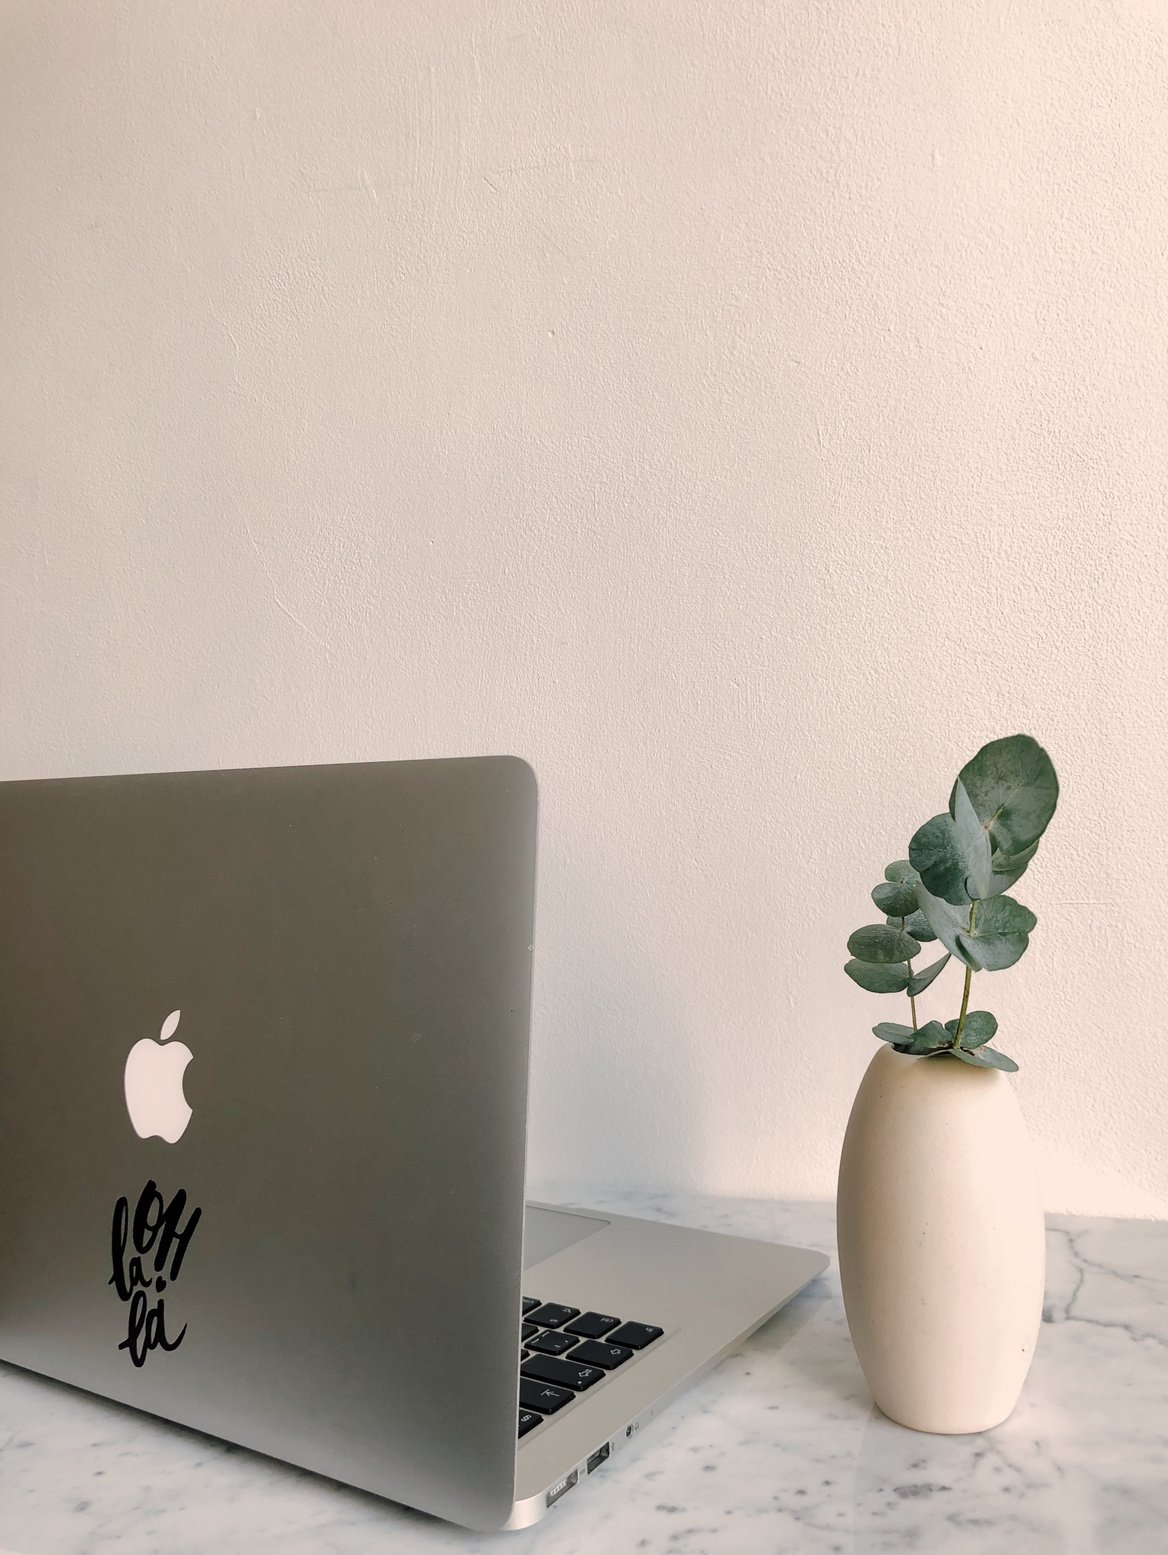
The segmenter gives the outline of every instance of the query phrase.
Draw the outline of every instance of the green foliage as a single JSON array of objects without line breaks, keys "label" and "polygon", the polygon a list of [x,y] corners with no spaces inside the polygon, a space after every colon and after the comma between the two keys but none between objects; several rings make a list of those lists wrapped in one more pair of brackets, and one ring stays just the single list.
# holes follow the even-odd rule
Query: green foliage
[{"label": "green foliage", "polygon": [[[1026,952],[1036,916],[1007,894],[1030,864],[1056,807],[1060,787],[1048,754],[1028,735],[1014,735],[986,744],[961,770],[951,790],[948,809],[927,821],[911,838],[907,858],[890,862],[870,896],[887,921],[858,928],[847,941],[852,958],[844,969],[858,985],[872,992],[908,993],[913,1024],[881,1022],[872,1031],[902,1053],[921,1057],[949,1055],[973,1067],[1014,1072],[1015,1062],[989,1045],[998,1028],[993,1014],[968,1008],[973,974],[1008,968]],[[952,1020],[917,1022],[916,998],[933,984],[952,957],[964,967],[961,1013]],[[923,943],[938,940],[947,953],[919,973],[911,966]]]},{"label": "green foliage", "polygon": [[[971,1049],[980,1046],[992,1039],[997,1029],[997,1020],[989,1011],[968,1011],[962,1031],[961,1047]],[[959,1018],[945,1022],[946,1029],[954,1039],[961,1024]]]},{"label": "green foliage", "polygon": [[894,882],[909,881],[915,884],[919,879],[919,875],[909,861],[905,859],[895,861],[887,866],[884,872],[885,880]]},{"label": "green foliage", "polygon": [[922,943],[936,942],[938,936],[919,907],[904,921],[904,927],[909,934]]},{"label": "green foliage", "polygon": [[936,1052],[947,1050],[952,1044],[950,1037],[941,1023],[933,1020],[911,1032],[909,1038],[899,1050],[914,1056],[926,1056]]},{"label": "green foliage", "polygon": [[992,858],[993,851],[988,832],[974,809],[964,785],[958,780],[954,790],[954,809],[952,824],[959,851],[966,867],[965,892],[972,899],[980,899],[992,894],[993,875]]},{"label": "green foliage", "polygon": [[954,822],[946,811],[930,819],[914,835],[909,844],[910,859],[920,874],[921,883],[928,893],[952,904],[960,904],[968,899],[965,887],[967,868],[966,861],[961,851]]},{"label": "green foliage", "polygon": [[971,926],[958,935],[959,947],[975,968],[992,971],[1005,969],[1018,961],[1028,946],[1030,933],[1036,925],[1035,914],[1007,895],[999,895],[978,903],[971,917]]},{"label": "green foliage", "polygon": [[916,832],[910,842],[910,859],[919,872],[920,881],[928,892],[954,906],[994,894],[997,886],[990,835],[974,809],[964,786],[959,781],[954,790],[954,814],[943,812],[933,817]]},{"label": "green foliage", "polygon": [[853,932],[847,943],[848,949],[852,956],[862,961],[879,964],[905,962],[920,952],[920,944],[902,929],[891,927],[885,924],[874,924],[865,926]]},{"label": "green foliage", "polygon": [[898,1045],[902,1045],[910,1042],[913,1036],[913,1028],[899,1023],[881,1022],[872,1028],[874,1033],[880,1040]]},{"label": "green foliage", "polygon": [[[986,828],[996,849],[1007,855],[1019,854],[1039,841],[1055,812],[1059,791],[1058,779],[1048,754],[1028,735],[1015,735],[986,744],[961,770],[957,781],[964,786],[974,810]],[[954,814],[954,798],[951,794],[950,813]]]},{"label": "green foliage", "polygon": [[861,987],[870,992],[879,993],[901,993],[907,991],[909,978],[908,968],[905,964],[893,965],[879,965],[852,958],[845,965],[844,971]]},{"label": "green foliage", "polygon": [[973,1067],[992,1068],[1009,1072],[1016,1072],[1019,1067],[1015,1061],[1004,1054],[992,1048],[982,1047],[973,1052],[962,1047],[952,1049],[952,1055]]},{"label": "green foliage", "polygon": [[1016,855],[1009,855],[995,851],[992,856],[992,891],[986,894],[999,894],[1009,890],[1021,877],[1038,849],[1038,841]]},{"label": "green foliage", "polygon": [[998,1028],[996,1020],[988,1011],[974,1011],[967,1014],[964,1025],[957,1019],[943,1023],[933,1020],[916,1028],[899,1023],[883,1022],[873,1028],[874,1035],[908,1056],[951,1055],[975,1067],[1016,1070],[1017,1066],[1011,1059],[986,1046]]},{"label": "green foliage", "polygon": [[951,958],[947,951],[946,954],[921,972],[910,976],[908,991],[913,998],[926,990],[948,963]]},{"label": "green foliage", "polygon": [[917,910],[917,888],[913,882],[891,882],[885,881],[878,884],[871,892],[871,897],[877,908],[891,918],[906,919]]},{"label": "green foliage", "polygon": [[929,894],[922,884],[918,889],[922,912],[940,941],[949,952],[967,965],[974,965],[959,943],[959,935],[969,927],[970,903],[966,902],[957,907]]}]

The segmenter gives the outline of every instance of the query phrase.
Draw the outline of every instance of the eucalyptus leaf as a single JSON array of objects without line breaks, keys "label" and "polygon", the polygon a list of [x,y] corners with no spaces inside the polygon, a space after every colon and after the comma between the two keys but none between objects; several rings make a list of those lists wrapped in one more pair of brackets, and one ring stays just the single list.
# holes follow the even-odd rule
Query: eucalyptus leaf
[{"label": "eucalyptus leaf", "polygon": [[918,1028],[902,1046],[904,1051],[914,1056],[923,1056],[951,1047],[950,1036],[940,1022],[934,1020]]},{"label": "eucalyptus leaf", "polygon": [[919,953],[921,944],[902,930],[885,924],[872,924],[858,929],[848,938],[847,947],[852,956],[864,962],[879,964],[905,962]]},{"label": "eucalyptus leaf", "polygon": [[1035,914],[1007,895],[997,895],[978,903],[971,915],[971,926],[958,934],[958,953],[977,969],[1002,970],[1016,963],[1027,949],[1029,934],[1036,924]]},{"label": "eucalyptus leaf", "polygon": [[[1048,755],[1032,737],[1019,734],[985,744],[961,770],[951,790],[947,812],[932,817],[912,835],[907,857],[888,864],[870,896],[885,922],[866,925],[849,936],[846,971],[854,982],[873,993],[908,993],[914,1000],[931,986],[953,957],[966,969],[963,1006],[969,1004],[971,973],[1013,966],[1027,948],[1036,916],[1008,894],[1031,862],[1058,803],[1059,783]],[[969,1066],[1013,1072],[1017,1063],[990,1046],[999,1028],[995,1016],[978,1008],[957,1019],[918,1026],[912,1025],[881,1021],[872,1032],[896,1051],[926,1058],[950,1054]],[[917,974],[911,964],[923,945],[936,941],[943,954]]]},{"label": "eucalyptus leaf", "polygon": [[971,1066],[985,1068],[992,1068],[1008,1072],[1016,1072],[1019,1068],[1014,1060],[992,1048],[980,1047],[973,1052],[961,1047],[950,1049],[952,1056]]},{"label": "eucalyptus leaf", "polygon": [[911,863],[919,872],[922,886],[930,893],[954,905],[962,904],[969,898],[965,888],[967,866],[959,845],[953,818],[944,812],[933,817],[916,832],[910,842],[909,851]]},{"label": "eucalyptus leaf", "polygon": [[990,1041],[998,1029],[996,1017],[988,1011],[976,1010],[967,1012],[964,1025],[961,1029],[961,1047],[968,1049],[976,1048]]},{"label": "eucalyptus leaf", "polygon": [[[967,1012],[965,1028],[962,1032],[961,1047],[972,1049],[991,1039],[997,1029],[996,1018],[984,1011],[978,1012]],[[986,1016],[993,1023],[992,1028],[985,1030],[983,1035],[976,1040],[970,1040],[970,1024],[974,1016]],[[960,1025],[960,1018],[955,1018],[945,1022],[945,1028],[954,1042]],[[975,1023],[973,1029],[975,1033],[980,1029],[980,1023]]]},{"label": "eucalyptus leaf", "polygon": [[[1040,838],[1055,812],[1059,791],[1057,776],[1048,754],[1031,736],[1018,734],[988,743],[963,767],[957,779],[964,787],[974,809],[998,850],[1008,855],[1021,853]],[[950,802],[951,815],[955,813],[956,783]]]},{"label": "eucalyptus leaf", "polygon": [[904,926],[907,932],[923,944],[935,941],[938,937],[919,907],[905,922]]},{"label": "eucalyptus leaf", "polygon": [[954,790],[954,811],[952,822],[957,846],[965,867],[965,892],[970,898],[977,899],[991,895],[992,875],[992,850],[988,832],[975,811],[963,784],[958,780]]},{"label": "eucalyptus leaf", "polygon": [[917,907],[917,894],[916,885],[912,882],[891,882],[885,881],[877,885],[871,892],[871,897],[878,909],[893,918],[904,919],[913,914]]},{"label": "eucalyptus leaf", "polygon": [[914,998],[925,990],[934,980],[948,963],[951,958],[948,952],[942,957],[919,973],[911,975],[907,992]]},{"label": "eucalyptus leaf", "polygon": [[999,852],[994,852],[991,861],[992,867],[991,888],[987,895],[1000,894],[1011,889],[1021,877],[1036,853],[1039,845],[1037,841],[1028,848],[1017,854],[1009,855]]},{"label": "eucalyptus leaf", "polygon": [[861,987],[872,993],[903,993],[907,989],[909,977],[907,966],[903,964],[878,965],[856,959],[847,961],[844,969],[848,976]]},{"label": "eucalyptus leaf", "polygon": [[902,1024],[887,1022],[881,1022],[872,1028],[874,1035],[883,1041],[895,1044],[910,1042],[914,1034],[912,1027]]},{"label": "eucalyptus leaf", "polygon": [[965,965],[978,969],[979,963],[974,962],[969,953],[960,946],[959,935],[969,927],[969,904],[955,906],[931,895],[922,883],[918,888],[921,911],[943,945]]},{"label": "eucalyptus leaf", "polygon": [[905,859],[895,861],[887,866],[884,872],[885,880],[891,882],[909,882],[916,884],[920,877],[909,861]]}]

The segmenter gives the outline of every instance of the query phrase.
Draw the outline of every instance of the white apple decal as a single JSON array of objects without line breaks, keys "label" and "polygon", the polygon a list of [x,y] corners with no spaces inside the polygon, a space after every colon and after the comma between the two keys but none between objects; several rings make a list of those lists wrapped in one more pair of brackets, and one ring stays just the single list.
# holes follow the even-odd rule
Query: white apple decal
[{"label": "white apple decal", "polygon": [[183,1075],[194,1054],[181,1042],[168,1042],[179,1024],[180,1010],[174,1010],[163,1023],[157,1041],[144,1037],[134,1045],[127,1057],[124,1074],[124,1089],[127,1108],[134,1131],[143,1139],[158,1137],[170,1144],[176,1143],[187,1128],[193,1112],[183,1094]]}]

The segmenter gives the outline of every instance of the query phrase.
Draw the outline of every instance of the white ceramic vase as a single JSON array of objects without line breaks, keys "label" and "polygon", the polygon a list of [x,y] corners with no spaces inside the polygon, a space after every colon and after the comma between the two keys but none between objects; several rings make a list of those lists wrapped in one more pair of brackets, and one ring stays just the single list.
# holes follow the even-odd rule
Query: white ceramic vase
[{"label": "white ceramic vase", "polygon": [[844,1140],[838,1186],[838,1253],[846,1312],[857,1355],[877,1405],[890,1418],[916,1430],[941,1433],[980,1432],[1003,1422],[1014,1409],[1030,1365],[1041,1320],[1045,1272],[1044,1224],[1033,1151],[1010,1081],[1001,1071],[974,1068],[948,1057],[912,1058],[881,1044],[857,1092]]}]

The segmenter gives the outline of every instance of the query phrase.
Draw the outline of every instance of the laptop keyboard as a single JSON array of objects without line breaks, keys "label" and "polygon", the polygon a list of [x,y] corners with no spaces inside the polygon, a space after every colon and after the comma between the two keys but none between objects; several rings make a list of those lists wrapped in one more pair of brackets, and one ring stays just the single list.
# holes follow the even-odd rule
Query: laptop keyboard
[{"label": "laptop keyboard", "polygon": [[523,1438],[585,1391],[601,1383],[614,1370],[628,1363],[662,1336],[664,1329],[655,1325],[626,1321],[614,1316],[524,1297],[521,1337],[518,1437]]}]

